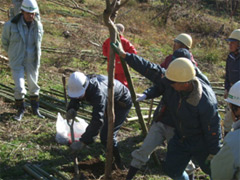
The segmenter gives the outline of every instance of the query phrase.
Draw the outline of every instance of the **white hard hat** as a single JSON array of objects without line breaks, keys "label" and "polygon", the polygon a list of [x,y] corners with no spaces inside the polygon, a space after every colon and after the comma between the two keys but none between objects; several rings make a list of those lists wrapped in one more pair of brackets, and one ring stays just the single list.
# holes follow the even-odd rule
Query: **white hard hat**
[{"label": "white hard hat", "polygon": [[192,38],[189,34],[183,33],[179,34],[174,40],[175,42],[179,42],[178,41],[182,43],[190,49],[192,46]]},{"label": "white hard hat", "polygon": [[22,10],[26,12],[33,13],[39,12],[38,11],[38,5],[36,1],[37,0],[23,0],[21,7]]},{"label": "white hard hat", "polygon": [[230,41],[240,41],[240,29],[237,29],[233,31],[230,35],[228,39],[225,40]]},{"label": "white hard hat", "polygon": [[67,87],[69,97],[73,98],[77,98],[83,96],[88,86],[89,82],[88,78],[87,77],[87,76],[80,72],[75,72],[71,74],[68,81],[68,89]]},{"label": "white hard hat", "polygon": [[191,80],[195,77],[196,73],[196,72],[192,63],[189,59],[182,57],[178,58],[177,58],[169,64],[169,66],[166,71],[166,78],[170,80],[170,81],[177,82],[187,82]]},{"label": "white hard hat", "polygon": [[233,104],[237,106],[240,106],[240,81],[236,82],[230,89],[228,94],[228,98],[224,100],[227,101],[229,103]]}]

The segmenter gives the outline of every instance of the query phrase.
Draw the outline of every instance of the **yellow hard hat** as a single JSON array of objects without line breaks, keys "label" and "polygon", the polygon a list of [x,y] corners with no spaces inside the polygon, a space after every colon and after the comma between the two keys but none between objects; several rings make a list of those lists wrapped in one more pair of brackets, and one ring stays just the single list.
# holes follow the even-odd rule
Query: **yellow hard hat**
[{"label": "yellow hard hat", "polygon": [[233,31],[230,35],[228,39],[225,40],[230,41],[240,41],[240,29],[237,29]]},{"label": "yellow hard hat", "polygon": [[189,34],[183,33],[179,34],[174,40],[175,42],[179,42],[178,41],[182,43],[190,49],[192,46],[192,38]]},{"label": "yellow hard hat", "polygon": [[181,57],[179,58],[177,58],[173,61],[170,64],[166,71],[166,78],[172,81],[177,82],[187,82],[191,80],[195,77],[196,74],[195,69],[192,63],[189,59]]}]

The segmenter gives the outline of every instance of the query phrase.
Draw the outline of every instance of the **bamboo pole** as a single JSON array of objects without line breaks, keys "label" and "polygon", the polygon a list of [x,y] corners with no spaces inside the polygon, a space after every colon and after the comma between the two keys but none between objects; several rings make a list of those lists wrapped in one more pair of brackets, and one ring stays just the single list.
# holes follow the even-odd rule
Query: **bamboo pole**
[{"label": "bamboo pole", "polygon": [[23,168],[26,172],[37,180],[46,180],[48,179],[41,174],[39,174],[32,169],[26,164],[23,166]]},{"label": "bamboo pole", "polygon": [[57,180],[54,176],[48,173],[39,167],[33,164],[34,165],[31,165],[32,168],[39,172],[43,175],[47,177],[49,179],[53,180]]},{"label": "bamboo pole", "polygon": [[62,178],[60,179],[67,180],[69,179],[67,178],[55,168],[53,168],[51,169],[55,172],[53,173],[57,173],[55,174],[60,177]]}]

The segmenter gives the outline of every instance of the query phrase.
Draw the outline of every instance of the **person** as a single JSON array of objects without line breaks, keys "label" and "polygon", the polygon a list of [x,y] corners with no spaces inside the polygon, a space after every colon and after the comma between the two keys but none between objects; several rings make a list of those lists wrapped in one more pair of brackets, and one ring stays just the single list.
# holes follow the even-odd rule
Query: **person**
[{"label": "person", "polygon": [[24,114],[25,108],[24,100],[26,93],[24,75],[26,72],[26,79],[27,79],[30,96],[30,101],[32,109],[34,115],[36,115],[41,118],[45,117],[39,113],[39,94],[40,88],[37,83],[38,83],[39,69],[40,65],[41,49],[41,44],[43,33],[43,27],[40,21],[35,15],[38,10],[38,6],[36,0],[23,0],[21,8],[21,13],[16,16],[11,20],[5,23],[3,30],[2,37],[2,44],[3,48],[7,51],[9,57],[9,61],[13,79],[15,84],[14,92],[14,96],[16,104],[18,111],[14,119],[20,122]]},{"label": "person", "polygon": [[[123,34],[125,29],[123,25],[121,24],[116,24],[117,29],[120,35],[120,39],[124,50],[127,52],[137,54],[137,52],[134,46],[125,38],[124,38]],[[116,55],[115,58],[115,79],[119,80],[122,83],[127,87],[128,87],[128,83],[126,78],[124,72],[121,62],[121,61],[118,55]],[[107,57],[108,65],[109,67],[110,45],[110,38],[109,38],[107,39],[106,39],[102,46],[103,55]]]},{"label": "person", "polygon": [[156,64],[152,63],[137,55],[126,53],[122,48],[120,43],[112,43],[111,45],[116,53],[127,62],[127,64],[139,73],[147,78],[159,86],[159,90],[163,95],[162,99],[168,111],[165,113],[169,113],[164,117],[170,117],[169,120],[172,120],[175,128],[174,134],[168,143],[166,161],[164,166],[165,172],[167,175],[174,179],[182,179],[187,180],[189,179],[187,174],[184,170],[191,159],[197,163],[205,173],[211,175],[209,162],[214,155],[219,151],[220,147],[221,134],[220,121],[220,117],[218,111],[216,98],[211,86],[201,79],[196,76],[196,72],[192,63],[187,58],[178,58],[171,62],[167,70]]},{"label": "person", "polygon": [[[239,51],[240,43],[239,45],[240,37],[240,29],[235,29],[230,35],[228,39],[226,39],[229,43],[229,52],[226,62],[225,73],[225,80],[224,84],[225,88],[224,98],[227,98],[230,87],[239,80],[240,80],[240,55]],[[230,130],[231,132],[231,126],[233,122],[232,115],[231,117],[231,112],[229,106],[226,107],[226,112],[223,125],[224,129],[224,134],[226,135]]]},{"label": "person", "polygon": [[[196,61],[194,59],[192,54],[189,50],[191,49],[192,45],[192,38],[189,34],[183,33],[179,34],[174,40],[173,48],[173,52],[174,52],[179,49],[182,48],[187,49],[190,53],[191,57],[191,61],[197,66],[198,65]],[[173,58],[172,56],[174,55],[170,55],[166,57],[164,61],[160,64],[163,68],[167,69],[167,68],[171,62]]]},{"label": "person", "polygon": [[[87,76],[80,72],[75,72],[70,75],[68,82],[68,95],[71,99],[69,104],[67,108],[67,119],[72,119],[74,118],[79,107],[81,101],[84,100],[90,103],[93,107],[92,114],[92,118],[90,123],[86,129],[85,133],[81,137],[78,142],[72,143],[71,147],[74,151],[78,151],[82,149],[86,145],[93,143],[95,138],[100,131],[100,139],[102,143],[105,147],[107,143],[108,121],[107,115],[108,87],[108,77],[101,75],[91,75]],[[118,167],[121,167],[121,159],[118,148],[117,138],[117,134],[120,128],[126,119],[132,105],[131,95],[127,87],[117,80],[114,80],[114,107],[115,119],[113,137],[113,155],[115,159],[115,162]]]},{"label": "person", "polygon": [[[130,167],[127,176],[127,180],[132,179],[140,168],[150,159],[150,156],[157,146],[161,146],[165,139],[168,143],[174,134],[174,125],[163,101],[161,100],[159,103],[157,108],[154,113],[153,122],[149,131],[140,148],[132,152],[132,159]],[[157,97],[161,95],[160,91],[158,90],[159,86],[155,84],[155,85],[151,87],[144,91],[142,95],[137,98],[137,101],[142,101],[146,99],[151,99]],[[172,58],[174,58],[170,61],[174,61],[176,58],[185,57],[191,61],[191,54],[186,48],[181,48],[173,52]],[[194,173],[195,165],[190,161],[186,169],[190,179],[194,179]],[[192,63],[195,67],[196,72],[196,76],[202,79],[208,84],[210,84],[206,76],[202,74],[200,70],[196,66],[193,61]]]},{"label": "person", "polygon": [[234,122],[232,126],[233,127],[233,131],[228,133],[227,135],[224,139],[223,146],[216,156],[215,155],[211,162],[211,167],[212,179],[215,180],[220,180],[233,179],[240,180],[240,140],[239,142],[240,136],[240,81],[237,81],[230,89],[226,100],[229,104],[230,109],[234,120]]}]

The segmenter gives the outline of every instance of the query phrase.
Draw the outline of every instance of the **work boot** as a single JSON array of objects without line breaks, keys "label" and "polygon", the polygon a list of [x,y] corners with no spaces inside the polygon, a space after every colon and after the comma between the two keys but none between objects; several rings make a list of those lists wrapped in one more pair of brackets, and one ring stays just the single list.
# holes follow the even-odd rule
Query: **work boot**
[{"label": "work boot", "polygon": [[132,180],[136,174],[139,169],[132,166],[130,166],[128,173],[126,177],[126,180]]},{"label": "work boot", "polygon": [[39,100],[38,96],[31,96],[30,99],[30,101],[32,109],[33,114],[38,116],[38,117],[43,119],[44,118],[46,117],[42,115],[41,115],[39,111]]},{"label": "work boot", "polygon": [[25,108],[25,104],[23,99],[17,99],[19,100],[15,99],[15,104],[18,111],[16,115],[14,117],[15,120],[20,121],[21,121],[24,114]]},{"label": "work boot", "polygon": [[121,157],[119,152],[118,147],[113,147],[113,152],[114,162],[116,165],[118,169],[123,169],[123,166],[121,162]]}]

